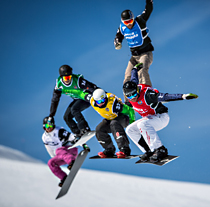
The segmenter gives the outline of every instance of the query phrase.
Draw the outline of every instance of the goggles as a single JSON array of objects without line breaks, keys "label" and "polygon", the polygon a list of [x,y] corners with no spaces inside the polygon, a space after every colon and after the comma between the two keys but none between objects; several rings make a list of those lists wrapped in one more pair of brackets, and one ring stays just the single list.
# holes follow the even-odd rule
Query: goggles
[{"label": "goggles", "polygon": [[136,93],[130,96],[127,96],[127,98],[131,100],[132,99],[137,97],[138,93],[136,91]]},{"label": "goggles", "polygon": [[100,100],[95,100],[96,104],[100,104],[104,103],[106,99],[105,98]]},{"label": "goggles", "polygon": [[46,123],[45,126],[45,128],[49,129],[47,128],[53,128],[53,124],[50,124]]},{"label": "goggles", "polygon": [[71,80],[72,76],[73,75],[68,75],[70,76],[64,76],[62,77],[64,81],[68,81]]},{"label": "goggles", "polygon": [[130,19],[128,20],[122,20],[122,22],[126,25],[133,24],[134,20],[135,19]]}]

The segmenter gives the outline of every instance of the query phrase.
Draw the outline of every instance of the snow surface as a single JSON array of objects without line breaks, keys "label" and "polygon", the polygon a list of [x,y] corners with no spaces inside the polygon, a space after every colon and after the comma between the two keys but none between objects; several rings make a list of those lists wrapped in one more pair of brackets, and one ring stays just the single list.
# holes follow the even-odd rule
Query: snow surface
[{"label": "snow surface", "polygon": [[27,155],[20,151],[13,149],[12,148],[0,145],[0,158],[10,159],[14,160],[18,160],[26,162],[38,162],[38,163],[42,162],[42,161],[35,159]]},{"label": "snow surface", "polygon": [[[57,185],[59,181],[51,172],[46,164],[37,161],[20,152],[1,146],[0,147],[0,184],[1,188],[0,197],[0,206],[3,207],[49,207],[59,206],[78,207],[105,207],[109,206],[118,207],[135,207],[139,206],[150,207],[204,207],[210,206],[210,185],[185,182],[181,182],[146,178],[99,171],[87,170],[81,169],[78,173],[67,195],[55,201],[59,188]],[[16,154],[21,155],[14,159]]]}]

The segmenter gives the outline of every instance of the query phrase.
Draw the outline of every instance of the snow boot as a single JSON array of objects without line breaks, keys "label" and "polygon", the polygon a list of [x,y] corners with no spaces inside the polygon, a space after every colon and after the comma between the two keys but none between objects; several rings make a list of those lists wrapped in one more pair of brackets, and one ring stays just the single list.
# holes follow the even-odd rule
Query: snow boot
[{"label": "snow boot", "polygon": [[105,149],[103,152],[99,152],[98,154],[101,158],[112,157],[113,157],[115,152],[115,148],[107,148],[109,149]]},{"label": "snow boot", "polygon": [[62,186],[67,177],[66,175],[60,182],[58,185],[59,187],[63,187]]},{"label": "snow boot", "polygon": [[161,160],[167,156],[168,154],[168,150],[163,146],[160,147],[156,149],[155,150],[153,154],[150,158],[150,161],[153,162],[157,162]]},{"label": "snow boot", "polygon": [[150,157],[153,155],[153,151],[152,153],[150,150],[146,152],[140,157],[141,159],[141,161],[149,161]]},{"label": "snow boot", "polygon": [[70,171],[72,167],[75,161],[76,160],[72,160],[71,162],[67,167]]},{"label": "snow boot", "polygon": [[127,155],[123,152],[120,151],[116,153],[118,159],[119,158],[125,158]]},{"label": "snow boot", "polygon": [[99,152],[98,155],[102,158],[106,158],[108,156],[103,153],[104,152]]},{"label": "snow boot", "polygon": [[73,144],[74,144],[81,139],[81,138],[86,132],[91,131],[89,127],[85,128],[87,129],[81,129],[80,132],[81,133],[75,134],[75,139],[70,142]]},{"label": "snow boot", "polygon": [[122,147],[118,149],[121,150],[115,154],[120,157],[117,158],[123,158],[130,155],[131,151],[129,147],[127,145],[126,147]]},{"label": "snow boot", "polygon": [[90,131],[92,130],[88,127],[85,128],[80,130],[80,135],[82,136],[89,131]]}]

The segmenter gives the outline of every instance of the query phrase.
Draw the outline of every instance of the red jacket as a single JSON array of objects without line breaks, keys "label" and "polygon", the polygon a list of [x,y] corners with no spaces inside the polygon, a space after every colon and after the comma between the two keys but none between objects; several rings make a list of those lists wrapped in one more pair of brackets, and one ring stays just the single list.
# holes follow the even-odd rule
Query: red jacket
[{"label": "red jacket", "polygon": [[134,110],[140,114],[143,117],[150,115],[153,115],[159,113],[163,113],[168,112],[168,108],[164,106],[161,102],[158,102],[158,97],[159,91],[156,89],[154,89],[147,85],[143,84],[139,84],[138,86],[140,90],[137,101],[135,102],[130,102],[132,105]]}]

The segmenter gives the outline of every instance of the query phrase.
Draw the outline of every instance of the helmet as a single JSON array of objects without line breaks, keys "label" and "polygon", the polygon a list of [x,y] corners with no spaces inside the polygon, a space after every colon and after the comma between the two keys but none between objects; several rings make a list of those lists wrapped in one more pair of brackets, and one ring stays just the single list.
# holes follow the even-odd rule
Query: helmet
[{"label": "helmet", "polygon": [[53,129],[55,126],[55,121],[53,117],[51,117],[50,116],[51,120],[49,120],[49,116],[48,116],[44,118],[43,121],[43,128],[45,131],[46,127],[45,129],[45,124],[46,124],[50,121],[50,123],[54,124],[53,125]]},{"label": "helmet", "polygon": [[133,15],[132,11],[128,10],[124,10],[121,14],[121,18],[122,22],[124,20],[134,19],[134,15]]},{"label": "helmet", "polygon": [[96,101],[98,101],[106,98],[107,97],[106,92],[102,89],[96,89],[93,93],[93,99]]},{"label": "helmet", "polygon": [[59,69],[59,73],[61,77],[64,76],[68,76],[72,74],[72,68],[68,65],[62,65]]},{"label": "helmet", "polygon": [[125,96],[130,97],[128,96],[133,96],[134,94],[139,93],[139,89],[136,83],[131,81],[128,81],[124,83],[123,86],[123,92]]}]

